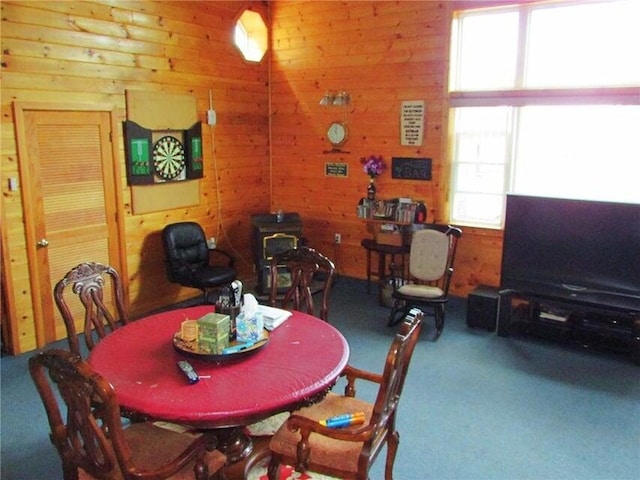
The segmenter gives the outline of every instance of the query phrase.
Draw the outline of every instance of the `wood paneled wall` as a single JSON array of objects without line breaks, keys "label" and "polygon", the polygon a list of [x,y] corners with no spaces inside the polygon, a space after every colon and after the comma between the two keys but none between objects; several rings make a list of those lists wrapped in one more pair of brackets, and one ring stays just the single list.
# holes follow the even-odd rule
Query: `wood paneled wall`
[{"label": "wood paneled wall", "polygon": [[[433,158],[433,179],[429,181],[392,180],[388,169],[377,181],[380,198],[407,196],[427,201],[430,221],[446,221],[449,172],[446,151],[448,117],[446,89],[451,2],[376,1],[364,2],[304,1],[241,2],[231,1],[109,1],[2,1],[2,117],[1,130],[3,279],[8,280],[8,307],[16,353],[36,348],[26,251],[21,191],[9,191],[6,178],[20,176],[11,102],[114,104],[121,120],[125,119],[125,89],[190,94],[196,98],[199,118],[204,122],[211,90],[219,123],[213,128],[203,125],[205,173],[199,206],[134,216],[126,183],[122,132],[117,132],[122,188],[129,308],[133,316],[196,295],[193,289],[180,289],[166,280],[159,232],[165,224],[186,219],[196,220],[238,258],[241,280],[252,282],[249,214],[280,209],[300,212],[308,242],[336,260],[340,275],[364,278],[366,258],[359,242],[367,235],[364,223],[355,217],[356,204],[366,193],[367,180],[358,159],[373,154],[382,155],[388,163],[392,156]],[[464,229],[453,287],[456,293],[465,294],[477,283],[497,284],[501,240],[498,232]],[[258,11],[271,26],[271,50],[260,65],[244,62],[232,43],[234,22],[246,6]],[[400,103],[404,100],[424,100],[427,108],[424,145],[416,148],[400,146]],[[331,149],[324,133],[332,120],[345,120],[351,133],[341,153],[322,153]],[[347,108],[319,106],[324,90],[345,90],[351,94],[351,104]],[[349,169],[347,178],[325,177],[325,162],[345,162]],[[342,233],[342,244],[333,245],[333,233]]]},{"label": "wood paneled wall", "polygon": [[268,122],[268,60],[258,64],[245,62],[232,43],[235,22],[245,7],[256,9],[268,22],[268,8],[265,2],[210,2],[192,1],[171,2],[102,0],[82,2],[2,1],[2,119],[1,130],[2,194],[3,275],[7,278],[8,309],[15,353],[37,348],[25,244],[24,222],[20,190],[9,191],[6,178],[19,176],[19,161],[14,133],[12,102],[114,105],[121,121],[126,119],[125,89],[194,95],[199,117],[204,123],[211,90],[218,123],[213,129],[203,124],[204,175],[199,206],[141,215],[132,214],[130,189],[126,185],[122,132],[118,130],[117,146],[121,160],[123,209],[125,236],[122,247],[126,258],[129,308],[132,316],[199,294],[196,290],[179,288],[166,280],[159,232],[168,223],[189,219],[201,223],[208,234],[218,237],[220,246],[234,251],[242,279],[253,277],[249,247],[249,214],[269,210]]},{"label": "wood paneled wall", "polygon": [[[298,211],[304,219],[304,231],[311,245],[333,256],[341,275],[363,278],[365,271],[365,253],[359,243],[367,234],[364,222],[356,217],[356,205],[365,194],[368,178],[362,170],[360,158],[373,154],[382,156],[389,165],[392,157],[432,157],[432,181],[392,180],[389,169],[376,180],[379,198],[409,197],[426,201],[429,221],[446,222],[448,213],[449,162],[447,156],[448,101],[447,96],[448,56],[452,3],[445,1],[377,1],[373,2],[289,1],[272,3],[273,42],[272,83],[272,158],[273,184],[272,207]],[[465,228],[459,250],[452,290],[463,296],[479,283],[498,284],[501,247],[501,232]],[[423,145],[416,148],[400,145],[400,107],[403,100],[423,100],[427,106]],[[331,149],[324,132],[333,120],[346,120],[350,137],[342,147],[344,153],[322,153]],[[319,101],[326,90],[346,90],[352,97],[348,108],[320,106]],[[325,177],[325,162],[348,163],[347,178]],[[334,232],[343,234],[341,245],[333,245]]]}]

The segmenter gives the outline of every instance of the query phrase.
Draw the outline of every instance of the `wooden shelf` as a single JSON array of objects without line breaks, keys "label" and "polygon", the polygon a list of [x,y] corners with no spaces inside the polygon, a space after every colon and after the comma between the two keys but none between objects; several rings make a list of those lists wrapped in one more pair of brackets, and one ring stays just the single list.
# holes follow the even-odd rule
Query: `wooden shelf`
[{"label": "wooden shelf", "polygon": [[389,219],[377,218],[373,217],[371,218],[362,218],[360,219],[367,223],[382,224],[394,224],[400,226],[408,226],[413,225],[413,222],[404,222],[395,220],[390,218]]}]

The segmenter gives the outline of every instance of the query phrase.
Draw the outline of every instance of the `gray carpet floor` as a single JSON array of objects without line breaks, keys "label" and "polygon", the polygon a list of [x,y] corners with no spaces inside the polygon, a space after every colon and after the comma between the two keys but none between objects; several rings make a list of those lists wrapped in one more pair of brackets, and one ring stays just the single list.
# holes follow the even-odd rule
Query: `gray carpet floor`
[{"label": "gray carpet floor", "polygon": [[[523,336],[499,337],[485,330],[470,329],[465,322],[466,300],[454,297],[449,303],[444,333],[437,342],[432,341],[433,321],[429,319],[415,352],[401,401],[398,422],[401,441],[395,468],[395,478],[401,480],[442,479],[565,479],[616,480],[637,479],[640,469],[640,370],[623,355],[589,349]],[[62,479],[60,461],[48,438],[48,426],[44,410],[27,371],[27,360],[31,353],[16,357],[3,357],[1,361],[1,440],[0,477],[4,480]],[[332,292],[329,321],[343,332],[351,347],[351,363],[355,366],[380,372],[395,329],[385,326],[389,309],[378,306],[375,294],[367,295],[365,282],[340,277]],[[371,475],[371,480],[382,479],[384,458],[378,458]],[[358,392],[370,396],[375,393],[371,387]]]}]

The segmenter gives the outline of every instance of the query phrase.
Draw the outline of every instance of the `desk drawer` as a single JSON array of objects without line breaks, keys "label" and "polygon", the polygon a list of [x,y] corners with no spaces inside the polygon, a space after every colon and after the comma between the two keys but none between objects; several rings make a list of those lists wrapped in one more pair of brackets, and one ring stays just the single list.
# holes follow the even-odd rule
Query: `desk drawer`
[{"label": "desk drawer", "polygon": [[397,246],[403,246],[403,235],[399,233],[380,232],[376,232],[375,238],[377,243],[388,245]]}]

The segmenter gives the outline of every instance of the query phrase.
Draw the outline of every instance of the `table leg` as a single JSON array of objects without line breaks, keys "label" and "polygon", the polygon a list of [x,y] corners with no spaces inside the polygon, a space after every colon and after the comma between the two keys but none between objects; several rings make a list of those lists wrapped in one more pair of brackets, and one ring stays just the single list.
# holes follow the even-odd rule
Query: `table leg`
[{"label": "table leg", "polygon": [[386,254],[384,253],[378,252],[378,299],[379,305],[384,305],[383,300],[382,294],[384,286],[385,279],[386,277],[385,273],[386,267]]},{"label": "table leg", "polygon": [[218,440],[217,449],[223,452],[227,457],[227,464],[235,463],[247,457],[253,451],[253,442],[251,438],[244,433],[243,427],[231,427],[225,428],[216,429],[215,434]]},{"label": "table leg", "polygon": [[367,294],[371,293],[370,292],[371,270],[371,250],[367,248],[366,252],[367,262],[367,268],[366,272],[367,278]]}]

